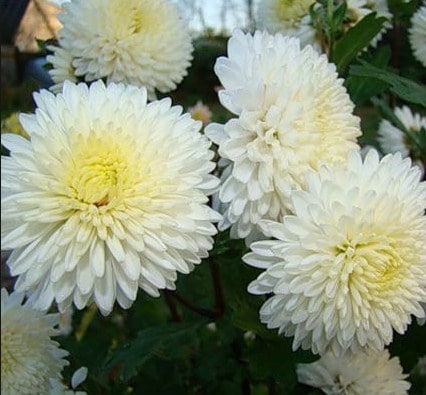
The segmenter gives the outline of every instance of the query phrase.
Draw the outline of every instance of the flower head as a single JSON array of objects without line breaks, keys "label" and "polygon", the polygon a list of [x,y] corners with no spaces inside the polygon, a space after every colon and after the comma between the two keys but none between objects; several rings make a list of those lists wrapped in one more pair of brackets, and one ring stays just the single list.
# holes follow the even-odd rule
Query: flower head
[{"label": "flower head", "polygon": [[[310,14],[310,7],[316,2],[312,0],[263,0],[259,3],[258,14],[258,26],[272,33],[281,33],[285,35],[294,36],[299,38],[302,46],[309,44],[313,46],[316,50],[321,51],[324,43],[320,42],[320,35],[318,35]],[[346,14],[343,23],[343,28],[345,31],[359,23],[364,17],[373,12],[376,12],[378,17],[384,17],[389,20],[393,17],[389,11],[386,0],[348,0]],[[391,27],[390,22],[386,21],[381,30],[372,41],[370,45],[375,46],[382,36],[384,32]]]},{"label": "flower head", "polygon": [[261,0],[258,6],[257,21],[258,28],[266,30],[271,33],[281,33],[285,35],[294,36],[299,38],[302,46],[309,44],[317,46],[320,49],[316,39],[316,31],[312,24],[309,12],[310,6],[316,2],[313,0],[301,0],[297,1],[291,0]]},{"label": "flower head", "polygon": [[188,28],[180,16],[177,6],[168,0],[75,0],[62,4],[65,12],[58,17],[64,27],[59,33],[59,47],[52,47],[54,54],[50,59],[54,67],[50,72],[56,84],[53,89],[60,90],[60,83],[74,74],[77,77],[84,77],[85,82],[105,78],[110,82],[123,82],[147,88],[149,96],[154,97],[156,89],[162,92],[167,92],[175,88],[185,75],[191,59],[192,43]]},{"label": "flower head", "polygon": [[351,354],[338,358],[331,354],[326,354],[317,361],[309,364],[299,364],[297,367],[297,373],[299,382],[313,387],[320,388],[325,394],[334,395],[342,394],[351,395],[367,394],[384,395],[394,394],[395,395],[406,395],[411,385],[404,379],[409,376],[404,374],[398,358],[396,357],[390,358],[389,351],[385,350],[381,352],[372,352]]},{"label": "flower head", "polygon": [[394,111],[395,115],[405,128],[408,134],[404,132],[397,127],[386,120],[382,120],[379,127],[378,136],[378,140],[384,153],[393,153],[400,152],[403,157],[410,156],[415,159],[420,155],[415,144],[410,138],[410,134],[415,133],[426,133],[426,117],[422,117],[420,114],[414,113],[406,106],[400,108],[396,107]]},{"label": "flower head", "polygon": [[61,380],[61,370],[69,363],[63,358],[69,353],[59,348],[59,344],[50,338],[58,334],[56,328],[60,317],[56,314],[46,314],[33,309],[29,304],[22,304],[24,295],[16,293],[8,294],[7,290],[2,288],[1,293],[1,392],[5,394],[26,395],[45,395],[50,389],[50,380]]},{"label": "flower head", "polygon": [[220,226],[221,230],[232,225],[231,233],[233,237],[245,238],[255,231],[255,225],[263,218],[278,220],[291,209],[290,192],[305,185],[305,176],[308,171],[318,169],[321,164],[344,161],[349,150],[357,147],[356,138],[360,134],[358,118],[352,115],[353,105],[335,70],[335,66],[328,63],[325,55],[320,55],[309,46],[301,50],[298,39],[258,32],[253,36],[236,31],[228,43],[228,58],[219,58],[215,66],[215,71],[224,87],[219,93],[220,102],[237,116],[223,125],[213,123],[206,127],[206,135],[219,145],[219,154],[229,162],[222,176],[223,183],[219,195],[220,200],[226,205],[224,219]]},{"label": "flower head", "polygon": [[188,107],[188,111],[191,115],[193,119],[200,121],[205,125],[209,124],[211,121],[212,113],[207,105],[203,104],[203,102],[201,101],[197,101],[197,103],[193,106],[189,108]]},{"label": "flower head", "polygon": [[147,104],[146,89],[119,84],[104,85],[100,80],[89,88],[84,84],[65,83],[63,94],[55,96],[46,90],[34,96],[38,107],[34,115],[20,116],[31,142],[14,135],[3,135],[3,144],[11,151],[11,156],[2,158],[2,186],[5,194],[2,200],[2,248],[13,250],[8,262],[12,274],[19,276],[15,287],[19,290],[32,292],[31,299],[39,309],[47,308],[55,299],[62,312],[74,302],[80,310],[93,299],[104,314],[111,312],[115,300],[126,309],[135,299],[139,286],[152,296],[159,296],[158,289],[173,288],[178,272],[189,273],[209,253],[216,231],[213,223],[221,217],[207,206],[207,193],[219,183],[209,172],[216,166],[211,161],[213,156],[208,139],[199,133],[201,123],[195,121],[179,107],[171,107],[170,98]]},{"label": "flower head", "polygon": [[426,67],[426,3],[424,2],[423,4],[413,16],[411,20],[411,27],[409,31],[409,38],[412,50],[416,58],[422,65]]},{"label": "flower head", "polygon": [[421,305],[426,299],[426,217],[424,213],[426,206],[426,183],[420,183],[420,170],[415,166],[411,167],[410,159],[402,159],[400,154],[386,156],[380,162],[376,151],[370,150],[363,162],[358,151],[349,155],[347,167],[337,166],[325,166],[309,176],[305,191],[296,191],[292,195],[295,214],[284,218],[282,223],[266,221],[261,225],[266,236],[273,236],[276,240],[261,241],[251,244],[252,252],[243,257],[247,264],[266,269],[249,287],[250,292],[256,294],[274,294],[263,305],[260,312],[262,322],[288,336],[294,336],[293,348],[312,349],[314,354],[332,351],[337,357],[348,350],[358,351],[367,347],[380,351],[392,341],[393,329],[402,335],[412,320],[411,316],[424,317],[425,313]]}]

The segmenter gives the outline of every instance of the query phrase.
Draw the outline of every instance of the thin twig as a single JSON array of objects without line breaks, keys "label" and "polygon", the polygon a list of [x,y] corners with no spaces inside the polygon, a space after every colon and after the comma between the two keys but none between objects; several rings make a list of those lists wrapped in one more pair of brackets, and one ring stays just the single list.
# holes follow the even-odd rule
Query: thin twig
[{"label": "thin twig", "polygon": [[218,316],[222,316],[224,312],[225,306],[220,276],[219,267],[218,263],[212,258],[209,262],[209,265],[212,278],[214,292],[215,302],[215,310]]},{"label": "thin twig", "polygon": [[189,309],[201,315],[211,318],[217,318],[218,315],[217,312],[212,310],[197,306],[185,297],[180,294],[176,291],[165,291],[168,293],[183,305],[187,307]]},{"label": "thin twig", "polygon": [[162,293],[164,293],[166,303],[169,309],[172,321],[178,322],[182,321],[179,313],[177,309],[176,302],[172,295],[170,291],[166,290]]}]

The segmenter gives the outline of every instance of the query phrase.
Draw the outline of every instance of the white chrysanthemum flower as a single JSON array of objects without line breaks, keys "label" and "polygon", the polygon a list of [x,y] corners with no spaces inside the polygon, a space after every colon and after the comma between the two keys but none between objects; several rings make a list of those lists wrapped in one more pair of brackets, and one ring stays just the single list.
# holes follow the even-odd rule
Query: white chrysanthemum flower
[{"label": "white chrysanthemum flower", "polygon": [[[378,141],[384,153],[393,153],[400,152],[404,158],[413,154],[413,147],[410,146],[410,142],[406,134],[387,120],[382,120],[379,127],[378,134]],[[426,117],[422,117],[420,114],[414,113],[406,106],[394,108],[394,113],[409,133],[426,133]]]},{"label": "white chrysanthemum flower", "polygon": [[388,8],[387,0],[347,0],[347,19],[345,25],[347,29],[354,26],[362,20],[366,16],[375,11],[377,17],[384,17],[388,20],[384,24],[381,30],[373,39],[370,43],[371,46],[375,47],[383,35],[386,30],[392,27],[391,21],[392,15]]},{"label": "white chrysanthemum flower", "polygon": [[29,304],[22,304],[24,294],[13,293],[9,295],[6,289],[1,289],[1,393],[17,395],[44,395],[48,393],[50,386],[50,380],[61,380],[61,370],[69,363],[63,358],[69,353],[59,348],[59,344],[50,338],[58,334],[56,328],[60,317],[56,314],[46,314],[33,309]]},{"label": "white chrysanthemum flower", "polygon": [[309,44],[314,45],[317,50],[322,49],[316,39],[316,31],[311,22],[309,11],[310,7],[316,0],[301,0],[297,1],[289,0],[261,0],[258,6],[257,19],[257,28],[273,33],[281,33],[284,35],[294,36],[299,38],[302,46]]},{"label": "white chrysanthemum flower", "polygon": [[12,274],[19,276],[15,288],[21,291],[32,290],[31,298],[38,309],[47,309],[54,299],[63,313],[73,302],[80,310],[93,299],[104,315],[110,312],[116,299],[123,308],[128,308],[136,298],[138,286],[154,297],[159,295],[159,289],[174,289],[177,272],[188,273],[209,253],[216,230],[212,222],[221,219],[219,215],[207,206],[207,193],[219,183],[210,173],[215,166],[209,140],[199,133],[201,122],[193,121],[189,114],[181,115],[182,107],[171,107],[170,98],[147,104],[146,89],[120,84],[104,85],[101,80],[90,86],[65,82],[63,94],[55,96],[46,90],[34,96],[38,106],[35,115],[21,115],[21,121],[31,138],[30,142],[16,135],[2,135],[2,143],[11,151],[11,157],[2,157],[2,248],[13,249],[8,261]]},{"label": "white chrysanthemum flower", "polygon": [[[263,0],[259,3],[258,14],[258,27],[267,30],[272,33],[281,33],[299,38],[302,46],[309,44],[319,51],[323,49],[320,41],[309,12],[310,6],[316,2],[312,0],[291,1],[293,0]],[[344,29],[346,30],[354,26],[366,16],[372,12],[376,12],[378,17],[382,16],[391,21],[392,15],[388,8],[386,0],[348,0],[346,17],[344,23]],[[384,32],[392,26],[390,22],[386,22],[382,29],[372,41],[370,45],[375,46],[382,36]]]},{"label": "white chrysanthemum flower", "polygon": [[47,62],[51,63],[53,68],[49,71],[50,76],[55,83],[50,89],[52,92],[58,93],[62,91],[64,82],[68,81],[76,83],[78,80],[74,72],[74,67],[72,66],[73,56],[70,49],[66,49],[58,47],[52,46],[46,47],[54,53],[46,57]]},{"label": "white chrysanthemum flower", "polygon": [[295,215],[285,217],[282,223],[267,221],[260,224],[266,236],[272,236],[278,240],[259,241],[251,245],[252,252],[244,256],[244,262],[267,270],[248,286],[252,294],[274,294],[263,305],[260,312],[261,321],[271,328],[279,328],[279,332],[294,337],[293,348],[311,349],[314,354],[332,351],[337,357],[348,350],[356,352],[367,347],[380,351],[392,341],[393,329],[402,335],[412,320],[411,316],[424,317],[425,313],[420,303],[426,301],[426,202],[426,183],[419,183],[420,171],[408,158],[403,160],[399,154],[385,156],[380,162],[376,151],[370,150],[363,163],[359,152],[350,153],[347,166],[325,166],[309,176],[306,191],[297,191],[292,194]]},{"label": "white chrysanthemum flower", "polygon": [[278,220],[291,209],[290,194],[293,189],[300,189],[305,184],[305,175],[308,170],[315,170],[324,163],[345,161],[350,149],[357,147],[356,139],[360,134],[358,118],[352,115],[353,105],[343,86],[343,80],[338,78],[334,65],[329,64],[325,55],[320,55],[309,46],[301,50],[298,39],[257,32],[253,36],[236,31],[228,43],[228,58],[218,58],[214,69],[224,87],[218,94],[223,106],[238,116],[223,125],[213,123],[206,127],[206,133],[219,147],[219,154],[229,162],[222,176],[223,183],[219,195],[220,200],[227,205],[220,229],[224,229],[232,225],[231,236],[245,238],[255,230],[255,224],[262,218]]},{"label": "white chrysanthemum flower", "polygon": [[338,358],[331,354],[326,354],[317,361],[307,364],[298,364],[297,369],[298,381],[304,384],[321,389],[325,394],[332,395],[341,395],[339,394],[352,395],[370,394],[379,395],[406,395],[411,385],[404,379],[409,376],[403,373],[398,357],[390,358],[388,350],[378,352],[372,352],[351,354]]},{"label": "white chrysanthemum flower", "polygon": [[426,4],[424,1],[423,5],[419,9],[413,16],[411,20],[411,27],[409,31],[409,38],[411,46],[413,53],[416,58],[422,65],[426,67]]},{"label": "white chrysanthemum flower", "polygon": [[175,88],[186,74],[192,58],[192,43],[187,25],[181,17],[177,6],[168,0],[75,0],[63,4],[64,12],[58,16],[64,27],[60,30],[59,46],[70,54],[64,55],[57,49],[53,58],[59,66],[58,70],[54,69],[50,72],[56,84],[60,84],[60,78],[66,76],[69,70],[66,66],[71,56],[75,75],[89,81],[106,78],[108,82],[121,82],[146,87],[150,98],[154,97],[156,89],[162,92],[167,92]]}]

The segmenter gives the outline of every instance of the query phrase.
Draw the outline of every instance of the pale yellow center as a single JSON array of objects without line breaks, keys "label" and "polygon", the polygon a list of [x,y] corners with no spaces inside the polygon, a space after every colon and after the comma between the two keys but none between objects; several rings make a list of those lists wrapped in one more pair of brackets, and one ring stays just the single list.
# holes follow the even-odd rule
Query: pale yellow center
[{"label": "pale yellow center", "polygon": [[276,5],[276,9],[279,19],[284,20],[300,19],[301,18],[309,13],[309,8],[314,2],[314,0],[277,0]]},{"label": "pale yellow center", "polygon": [[123,39],[130,36],[148,33],[154,33],[162,29],[166,15],[164,15],[164,7],[151,1],[141,0],[115,0],[109,4],[109,12],[111,16],[110,22],[115,25],[110,27],[116,31],[116,38]]},{"label": "pale yellow center", "polygon": [[136,183],[135,174],[129,165],[129,160],[132,156],[129,146],[117,145],[105,138],[103,141],[92,138],[80,143],[76,148],[74,159],[68,175],[68,184],[70,187],[74,198],[83,203],[94,205],[98,207],[108,205],[113,199],[121,197]]},{"label": "pale yellow center", "polygon": [[368,241],[358,242],[348,241],[337,246],[336,249],[336,256],[343,254],[344,260],[341,275],[341,280],[351,286],[355,286],[363,290],[367,289],[377,296],[382,292],[393,288],[399,285],[405,266],[398,249],[397,243],[393,240],[386,238],[373,237]]}]

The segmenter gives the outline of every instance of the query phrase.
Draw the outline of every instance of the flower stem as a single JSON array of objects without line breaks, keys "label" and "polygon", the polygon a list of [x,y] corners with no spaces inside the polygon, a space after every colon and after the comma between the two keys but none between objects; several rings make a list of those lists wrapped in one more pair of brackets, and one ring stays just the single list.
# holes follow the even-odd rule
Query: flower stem
[{"label": "flower stem", "polygon": [[179,313],[177,309],[176,302],[172,295],[170,291],[166,290],[165,289],[164,294],[166,303],[169,309],[172,321],[178,322],[182,321]]},{"label": "flower stem", "polygon": [[334,7],[333,0],[328,0],[327,3],[327,8],[328,30],[328,41],[329,39],[328,47],[329,45],[328,51],[328,55],[329,61],[333,61],[334,51],[334,37],[335,31],[334,33],[333,17],[333,13]]},{"label": "flower stem", "polygon": [[198,306],[194,304],[189,300],[185,297],[180,294],[176,291],[172,291],[167,290],[163,291],[171,296],[183,305],[189,309],[203,316],[214,319],[218,317],[218,315],[216,311],[208,309]]},{"label": "flower stem", "polygon": [[217,316],[220,317],[224,314],[225,306],[223,294],[219,269],[219,265],[218,265],[217,261],[212,258],[209,262],[210,269],[213,285],[215,301],[215,311],[217,312]]}]

